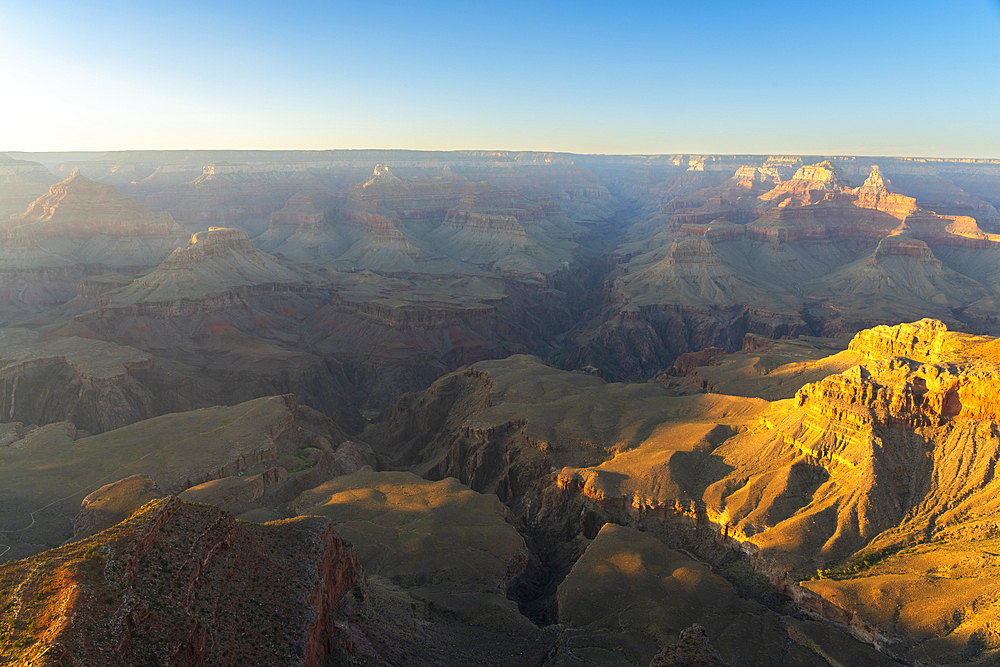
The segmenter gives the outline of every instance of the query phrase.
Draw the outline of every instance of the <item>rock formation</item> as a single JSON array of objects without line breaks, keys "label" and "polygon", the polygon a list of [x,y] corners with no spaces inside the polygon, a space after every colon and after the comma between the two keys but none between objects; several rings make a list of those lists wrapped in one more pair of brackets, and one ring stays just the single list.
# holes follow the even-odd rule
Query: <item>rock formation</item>
[{"label": "rock formation", "polygon": [[153,378],[155,362],[152,356],[137,349],[87,338],[63,337],[45,340],[37,332],[16,328],[0,329],[0,420],[42,425],[67,420],[88,431],[98,433],[154,416],[165,411],[155,394],[156,384]]},{"label": "rock formation", "polygon": [[40,164],[24,160],[16,160],[0,153],[0,222],[5,224],[7,219],[14,215],[22,213],[33,201],[47,192],[50,186],[58,180]]},{"label": "rock formation", "polygon": [[760,195],[760,199],[775,206],[803,206],[817,203],[826,198],[828,194],[838,192],[850,185],[841,167],[828,160],[816,164],[804,165],[797,170],[791,179],[778,183],[772,190]]},{"label": "rock formation", "polygon": [[[730,459],[719,459],[720,452],[769,410],[765,401],[716,395],[674,396],[655,384],[614,385],[589,375],[554,370],[522,356],[498,362],[482,362],[438,381],[424,393],[404,397],[394,410],[372,424],[363,435],[393,465],[403,465],[432,479],[455,476],[477,490],[497,493],[525,527],[545,560],[534,568],[564,582],[558,588],[558,621],[580,635],[574,642],[597,649],[608,632],[615,632],[616,646],[634,661],[648,660],[678,632],[696,621],[710,628],[712,642],[732,665],[749,650],[757,651],[754,664],[784,664],[772,649],[779,645],[808,664],[821,660],[816,648],[843,661],[889,665],[892,661],[837,630],[823,637],[822,625],[787,621],[755,610],[753,630],[726,625],[742,624],[739,597],[703,565],[678,552],[668,558],[662,541],[699,553],[720,572],[727,572],[740,558],[710,512],[712,480],[728,477]],[[682,578],[685,591],[702,591],[688,603],[660,589],[671,585],[672,577]],[[791,494],[811,484],[809,468],[793,471]],[[546,596],[536,591],[523,605],[544,617]],[[746,637],[748,632],[768,638],[755,648],[722,637]],[[828,368],[838,370],[858,359],[857,352],[848,352]],[[762,466],[776,465],[766,453],[752,458]],[[763,512],[770,495],[754,495]],[[697,612],[697,604],[707,604],[711,611]],[[605,522],[639,528],[640,532]]]},{"label": "rock formation", "polygon": [[[612,286],[598,321],[580,328],[564,361],[569,368],[595,367],[605,378],[616,379],[653,374],[668,367],[678,354],[714,345],[733,351],[746,332],[776,337],[809,333],[828,336],[852,333],[869,326],[935,316],[953,325],[961,321],[987,331],[1000,331],[993,311],[997,277],[986,258],[998,253],[997,237],[981,228],[974,217],[936,214],[919,208],[915,199],[890,190],[879,166],[872,164],[864,185],[852,189],[841,167],[829,160],[799,168],[794,176],[755,198],[733,193],[733,201],[723,200],[711,187],[695,193],[697,206],[674,209],[665,222],[664,208],[633,226],[618,250],[619,266],[608,274]],[[755,179],[747,166],[739,180]]]},{"label": "rock formation", "polygon": [[727,667],[725,662],[709,641],[705,628],[695,623],[689,628],[681,632],[679,641],[673,646],[658,653],[650,663],[650,667]]},{"label": "rock formation", "polygon": [[855,205],[860,208],[871,209],[889,213],[895,217],[903,220],[917,209],[916,199],[888,191],[887,184],[883,178],[879,167],[875,165],[865,183],[855,191],[858,198]]},{"label": "rock formation", "polygon": [[236,521],[232,515],[208,506],[183,503],[174,497],[147,503],[128,520],[100,534],[51,551],[45,555],[0,566],[2,616],[0,655],[8,665],[91,665],[267,663],[318,667],[349,648],[343,625],[348,613],[357,613],[364,601],[364,582],[355,551],[332,532],[329,520],[309,516],[259,526]]},{"label": "rock formation", "polygon": [[184,231],[166,214],[148,211],[139,203],[119,194],[113,186],[93,182],[74,171],[67,179],[51,186],[47,194],[36,199],[22,214],[11,217],[0,225],[3,243],[0,247],[0,311],[30,312],[64,303],[75,294],[79,280],[86,275],[104,273],[111,270],[134,271],[155,266],[180,243]]},{"label": "rock formation", "polygon": [[47,194],[35,200],[22,215],[12,217],[5,225],[8,243],[21,246],[37,243],[43,239],[72,237],[87,238],[97,235],[116,237],[175,237],[183,233],[168,214],[149,211],[136,201],[120,195],[114,187],[89,180],[75,170],[68,178],[52,186]]},{"label": "rock formation", "polygon": [[[0,649],[70,659],[85,641],[126,662],[226,662],[210,653],[225,638],[240,649],[293,625],[302,653],[289,661],[367,664],[643,664],[710,644],[731,665],[986,664],[997,661],[996,562],[997,358],[995,340],[959,331],[1000,332],[1000,164],[995,161],[734,155],[588,156],[543,153],[362,151],[163,151],[70,156],[52,172],[71,177],[55,187],[40,164],[0,163],[0,206],[37,187],[0,244],[0,511],[0,559],[26,558],[69,539],[68,550],[130,530],[128,516],[167,493],[198,504],[187,523],[200,528],[201,541],[125,565],[163,579],[165,601],[143,576],[68,612],[65,624],[52,604],[85,599],[91,570],[64,567],[35,590],[51,559],[7,565],[26,592],[0,611],[28,641]],[[205,587],[220,564],[253,602],[260,583],[241,575],[247,545],[278,528],[282,540],[298,539],[295,524],[243,525],[218,511],[263,524],[295,513],[328,515],[358,547],[370,604],[348,618],[326,614],[332,643],[309,638],[311,593],[285,595],[269,634],[230,625],[230,599]],[[116,546],[101,542],[85,559],[119,583]],[[293,555],[278,545],[281,561],[312,568],[321,557]],[[278,653],[238,653],[240,662],[276,662]],[[90,626],[107,635],[60,641]],[[106,607],[114,624],[88,626]],[[194,566],[200,579],[173,576]]]},{"label": "rock formation", "polygon": [[[208,230],[193,234],[185,247],[175,249],[155,270],[136,280],[129,286],[110,294],[101,302],[100,310],[147,312],[166,309],[173,315],[185,314],[183,304],[188,303],[195,308],[208,306],[208,301],[217,301],[235,293],[289,289],[305,286],[303,275],[283,266],[272,257],[257,249],[242,230],[212,227]],[[219,307],[216,302],[210,307]]]}]

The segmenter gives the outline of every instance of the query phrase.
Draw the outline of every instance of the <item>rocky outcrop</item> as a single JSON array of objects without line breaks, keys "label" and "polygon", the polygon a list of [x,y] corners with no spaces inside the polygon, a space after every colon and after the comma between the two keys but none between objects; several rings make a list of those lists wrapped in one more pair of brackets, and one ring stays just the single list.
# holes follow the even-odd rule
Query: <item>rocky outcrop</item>
[{"label": "rocky outcrop", "polygon": [[83,499],[79,513],[73,518],[73,531],[74,537],[88,536],[106,529],[129,517],[132,513],[150,501],[165,495],[150,476],[142,474],[137,474],[105,485],[88,495]]},{"label": "rocky outcrop", "polygon": [[816,164],[804,165],[797,170],[791,179],[777,184],[772,190],[760,195],[760,200],[780,207],[789,206],[804,206],[822,201],[829,193],[838,193],[849,187],[849,183],[841,168],[829,160],[825,160]]},{"label": "rocky outcrop", "polygon": [[771,156],[761,166],[757,167],[746,165],[739,167],[730,182],[734,186],[752,190],[765,186],[772,186],[792,178],[802,166],[802,158],[787,158]]},{"label": "rocky outcrop", "polygon": [[671,647],[661,650],[650,663],[649,667],[728,667],[719,653],[711,643],[704,627],[698,624],[694,624],[680,633],[678,642]]},{"label": "rocky outcrop", "polygon": [[27,246],[51,238],[87,238],[97,235],[117,237],[164,237],[174,239],[183,235],[183,231],[168,214],[149,211],[136,201],[120,195],[114,187],[92,181],[84,177],[76,170],[66,179],[52,186],[47,194],[34,201],[22,215],[11,218],[5,225],[8,245]]},{"label": "rocky outcrop", "polygon": [[386,164],[377,164],[374,169],[373,175],[369,180],[364,183],[362,187],[366,188],[374,186],[396,185],[402,183],[402,179],[392,173]]},{"label": "rocky outcrop", "polygon": [[349,640],[343,629],[348,613],[358,613],[365,600],[364,577],[355,551],[332,531],[329,520],[308,516],[260,526],[235,521],[232,515],[208,506],[186,504],[173,497],[150,502],[125,522],[94,537],[48,552],[44,558],[7,564],[0,569],[4,601],[3,635],[20,637],[18,642],[5,642],[0,653],[7,664],[25,665],[100,664],[104,665],[167,664],[187,667],[204,664],[277,664],[319,667],[349,648]]},{"label": "rocky outcrop", "polygon": [[917,322],[900,324],[895,326],[879,326],[862,331],[855,335],[849,346],[849,351],[870,359],[876,359],[888,357],[903,357],[920,362],[938,363],[957,360],[972,345],[989,341],[987,337],[971,337],[966,334],[950,331],[944,323],[930,319],[924,319]]},{"label": "rocky outcrop", "polygon": [[899,194],[890,192],[878,166],[874,165],[870,174],[863,185],[854,191],[857,196],[856,207],[878,210],[892,215],[902,221],[917,209],[916,199]]}]

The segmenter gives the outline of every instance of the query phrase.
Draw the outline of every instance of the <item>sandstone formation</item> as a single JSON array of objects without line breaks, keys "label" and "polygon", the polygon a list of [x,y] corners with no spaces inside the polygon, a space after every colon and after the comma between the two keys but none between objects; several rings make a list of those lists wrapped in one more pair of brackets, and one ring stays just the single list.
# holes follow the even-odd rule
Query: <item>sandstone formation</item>
[{"label": "sandstone formation", "polygon": [[916,199],[896,193],[890,192],[878,166],[872,166],[871,173],[863,185],[855,191],[858,198],[855,205],[861,208],[877,210],[891,214],[895,217],[903,220],[917,209]]},{"label": "sandstone formation", "polygon": [[342,625],[348,613],[357,611],[364,601],[363,577],[354,550],[332,532],[329,520],[307,516],[259,526],[236,521],[233,516],[211,507],[189,504],[170,498],[150,502],[125,522],[88,539],[55,549],[42,556],[0,566],[0,654],[7,665],[266,664],[319,666],[347,651],[347,638]]},{"label": "sandstone formation", "polygon": [[58,180],[40,164],[25,160],[19,160],[0,154],[0,222],[4,222],[12,216],[22,213],[33,201],[47,192],[50,186]]},{"label": "sandstone formation", "polygon": [[173,315],[183,314],[183,303],[216,300],[233,293],[295,288],[304,286],[305,282],[302,275],[282,265],[252,245],[245,231],[213,227],[206,231],[194,233],[185,247],[175,249],[155,270],[133,282],[130,286],[108,295],[100,304],[99,308],[140,313],[165,308]]},{"label": "sandstone formation", "polygon": [[[960,331],[1000,333],[1000,162],[829,156],[585,156],[549,153],[372,151],[143,151],[97,155],[14,156],[54,164],[60,185],[36,163],[0,163],[0,204],[39,186],[0,243],[0,544],[0,559],[27,557],[72,538],[69,548],[124,530],[132,513],[167,493],[258,523],[297,513],[328,515],[357,546],[368,575],[368,605],[339,618],[332,643],[302,641],[301,659],[346,664],[642,665],[712,648],[730,665],[990,664],[997,659],[995,483],[996,341]],[[109,654],[140,662],[140,636],[180,598],[174,596],[111,631]],[[232,556],[256,529],[234,522],[219,541],[210,529],[198,544],[212,552],[203,569]],[[27,616],[26,648],[51,622]],[[190,659],[208,661],[216,639],[207,632]],[[165,632],[182,644],[196,621],[190,620]],[[51,599],[68,599],[84,589],[53,584]],[[243,662],[274,662],[274,654],[239,654]],[[166,550],[161,571],[189,556]],[[69,627],[80,627],[95,607],[77,613]]]},{"label": "sandstone formation", "polygon": [[[665,558],[629,554],[635,540],[615,527],[601,526],[609,521],[647,531],[643,549],[665,549],[655,538],[698,552],[724,576],[732,576],[744,595],[758,595],[768,586],[747,575],[739,545],[712,521],[701,496],[732,469],[718,453],[770,409],[764,400],[706,394],[675,396],[657,384],[613,385],[587,374],[557,371],[525,356],[498,362],[480,362],[469,369],[443,378],[422,394],[405,396],[393,411],[382,416],[362,434],[391,465],[404,466],[433,480],[452,475],[479,491],[496,493],[525,527],[541,558],[524,579],[537,583],[515,590],[525,610],[543,620],[553,607],[573,637],[575,655],[598,655],[606,632],[618,632],[618,646],[635,660],[649,660],[658,648],[673,641],[669,636],[697,621],[712,629],[712,641],[718,648],[731,641],[728,658],[734,664],[748,632],[763,637],[756,664],[787,664],[770,649],[783,643],[805,664],[825,664],[814,650],[819,645],[827,656],[839,653],[848,665],[857,660],[889,665],[841,630],[817,640],[822,628],[752,611],[751,616],[770,619],[751,629],[724,631],[728,622],[716,603],[711,612],[696,612],[688,604],[669,631],[650,609],[644,597],[670,601],[672,596],[657,594],[650,581],[659,575],[641,573]],[[557,608],[539,581],[562,579]],[[778,376],[793,377],[806,363],[793,361],[772,371]],[[605,558],[612,560],[628,583],[615,584]],[[840,370],[851,364],[844,358],[825,368]],[[598,555],[607,549],[626,549],[622,555]],[[756,456],[762,467],[771,460],[766,456]],[[621,618],[630,632],[621,636]]]},{"label": "sandstone formation", "polygon": [[828,193],[837,192],[850,185],[842,169],[827,159],[826,161],[800,167],[789,180],[779,183],[776,187],[760,196],[761,200],[780,207],[793,205],[802,206],[816,203],[826,198]]}]

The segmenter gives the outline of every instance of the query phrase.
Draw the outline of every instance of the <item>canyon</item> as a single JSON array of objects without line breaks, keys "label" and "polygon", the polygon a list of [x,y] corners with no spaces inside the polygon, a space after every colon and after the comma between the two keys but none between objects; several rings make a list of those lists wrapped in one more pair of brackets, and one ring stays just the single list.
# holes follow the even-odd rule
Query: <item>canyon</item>
[{"label": "canyon", "polygon": [[1000,161],[733,155],[599,156],[524,152],[366,151],[169,151],[0,155],[0,654],[8,664],[597,665],[989,665],[998,659],[996,480],[1000,376]]}]

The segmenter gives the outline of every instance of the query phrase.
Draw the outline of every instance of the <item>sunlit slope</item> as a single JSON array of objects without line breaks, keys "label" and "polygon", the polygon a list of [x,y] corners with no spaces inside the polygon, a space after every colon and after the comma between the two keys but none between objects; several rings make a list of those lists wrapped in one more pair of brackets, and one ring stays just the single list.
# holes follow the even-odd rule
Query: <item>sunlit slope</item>
[{"label": "sunlit slope", "polygon": [[301,494],[291,505],[297,514],[325,516],[333,521],[335,530],[358,549],[359,558],[369,576],[378,576],[406,590],[409,595],[458,615],[463,622],[476,626],[497,627],[528,632],[531,627],[517,612],[517,605],[503,596],[511,578],[526,566],[527,548],[515,528],[505,521],[497,496],[475,493],[451,478],[433,483],[406,472],[375,472],[368,469],[335,478]]}]

